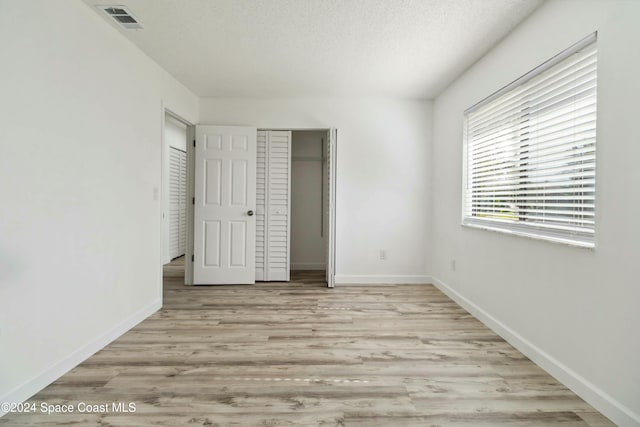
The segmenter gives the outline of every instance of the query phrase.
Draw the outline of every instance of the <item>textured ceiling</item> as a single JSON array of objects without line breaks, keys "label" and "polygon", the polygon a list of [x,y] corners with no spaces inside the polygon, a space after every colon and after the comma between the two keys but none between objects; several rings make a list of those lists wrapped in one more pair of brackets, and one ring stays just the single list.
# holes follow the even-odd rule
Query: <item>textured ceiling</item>
[{"label": "textured ceiling", "polygon": [[[541,4],[541,0],[116,0],[111,4],[127,6],[145,27],[139,31],[121,31],[130,40],[196,94],[202,97],[274,97],[385,96],[432,99],[454,79]],[[84,0],[89,6],[110,4],[108,0]]]}]

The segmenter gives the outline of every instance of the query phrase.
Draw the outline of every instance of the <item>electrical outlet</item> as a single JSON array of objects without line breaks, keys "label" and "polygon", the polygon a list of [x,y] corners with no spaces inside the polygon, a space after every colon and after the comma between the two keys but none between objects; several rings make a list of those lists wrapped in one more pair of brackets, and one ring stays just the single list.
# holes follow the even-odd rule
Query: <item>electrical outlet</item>
[{"label": "electrical outlet", "polygon": [[452,271],[456,271],[456,260],[455,258],[451,260],[451,267]]},{"label": "electrical outlet", "polygon": [[381,249],[379,253],[379,259],[382,260],[386,260],[387,258],[387,251],[385,249]]}]

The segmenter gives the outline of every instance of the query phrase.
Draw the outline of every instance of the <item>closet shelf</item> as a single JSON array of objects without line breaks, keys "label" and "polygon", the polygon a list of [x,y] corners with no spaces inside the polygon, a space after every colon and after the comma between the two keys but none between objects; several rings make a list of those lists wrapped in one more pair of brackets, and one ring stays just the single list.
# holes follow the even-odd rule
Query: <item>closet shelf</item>
[{"label": "closet shelf", "polygon": [[292,159],[292,161],[324,161],[327,159],[324,157],[311,157],[297,156],[293,156]]}]

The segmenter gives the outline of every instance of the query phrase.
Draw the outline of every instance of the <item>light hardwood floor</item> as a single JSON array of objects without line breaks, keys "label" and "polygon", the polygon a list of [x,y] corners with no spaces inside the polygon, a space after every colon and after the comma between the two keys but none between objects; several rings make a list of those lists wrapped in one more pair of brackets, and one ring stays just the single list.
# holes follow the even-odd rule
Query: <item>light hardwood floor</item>
[{"label": "light hardwood floor", "polygon": [[65,425],[96,426],[378,426],[608,426],[613,424],[432,286],[342,286],[327,290],[319,274],[306,272],[293,273],[291,283],[263,283],[251,286],[183,287],[182,259],[165,267],[164,308],[80,365],[28,401],[39,404],[135,402],[137,412],[96,414],[10,414],[0,419],[0,425],[21,426]]}]

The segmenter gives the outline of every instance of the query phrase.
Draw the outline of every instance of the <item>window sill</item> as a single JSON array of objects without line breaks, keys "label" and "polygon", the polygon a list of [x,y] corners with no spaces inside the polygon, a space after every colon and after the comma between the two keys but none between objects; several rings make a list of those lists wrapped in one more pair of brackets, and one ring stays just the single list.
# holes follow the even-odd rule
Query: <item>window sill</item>
[{"label": "window sill", "polygon": [[498,233],[512,235],[538,240],[561,244],[568,246],[594,250],[595,248],[595,242],[589,242],[581,240],[575,240],[570,238],[551,236],[553,235],[540,234],[534,231],[518,230],[485,224],[467,223],[462,222],[461,226],[474,229],[479,229],[496,232]]}]

